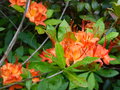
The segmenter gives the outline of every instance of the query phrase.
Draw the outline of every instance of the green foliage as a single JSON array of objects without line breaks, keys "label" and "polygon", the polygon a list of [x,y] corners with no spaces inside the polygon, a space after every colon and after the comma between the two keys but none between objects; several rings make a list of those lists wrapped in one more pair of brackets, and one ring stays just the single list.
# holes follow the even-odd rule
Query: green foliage
[{"label": "green foliage", "polygon": [[101,38],[101,37],[105,31],[105,26],[103,20],[103,18],[100,18],[95,24],[93,28],[94,28],[95,36],[96,37]]},{"label": "green foliage", "polygon": [[108,43],[119,35],[119,33],[117,32],[112,32],[110,33],[104,37],[99,41],[99,44],[103,44],[106,40],[107,42]]},{"label": "green foliage", "polygon": [[39,71],[43,73],[48,73],[46,72],[54,71],[58,70],[58,68],[54,66],[53,66],[50,64],[46,62],[40,62],[40,60],[38,61],[34,60],[34,61],[30,63],[29,68],[32,68],[30,69],[34,68],[34,69]]},{"label": "green foliage", "polygon": [[88,90],[93,90],[95,86],[95,80],[94,73],[90,73],[89,77],[88,78]]},{"label": "green foliage", "polygon": [[66,21],[67,20],[63,20],[59,26],[58,31],[58,41],[62,41],[64,37],[64,36],[67,32],[71,32],[71,29],[69,25]]},{"label": "green foliage", "polygon": [[57,40],[56,37],[56,29],[51,25],[47,25],[46,31],[45,31],[52,41],[55,42]]},{"label": "green foliage", "polygon": [[91,14],[91,7],[89,3],[85,3],[85,7]]},{"label": "green foliage", "polygon": [[64,70],[65,74],[70,81],[70,87],[68,88],[72,89],[80,86],[81,87],[87,87],[88,85],[88,84],[85,77],[80,77],[76,75],[76,74],[65,70],[65,72]]},{"label": "green foliage", "polygon": [[45,33],[44,29],[40,26],[35,26],[35,30],[37,30],[38,34],[44,34]]},{"label": "green foliage", "polygon": [[56,62],[61,68],[65,68],[66,62],[65,64],[64,52],[63,47],[58,43],[55,44],[55,49],[57,60]]},{"label": "green foliage", "polygon": [[95,10],[99,9],[99,5],[97,1],[96,0],[92,0],[92,4],[91,5],[93,10]]},{"label": "green foliage", "polygon": [[61,23],[61,20],[57,19],[49,19],[45,21],[45,24],[48,25],[57,25]]},{"label": "green foliage", "polygon": [[16,54],[21,57],[24,55],[24,50],[23,46],[20,47],[16,49]]},{"label": "green foliage", "polygon": [[0,27],[0,31],[4,31],[6,29],[4,27]]},{"label": "green foliage", "polygon": [[120,18],[120,4],[118,3],[113,2],[113,6],[114,12],[116,15],[117,16]]},{"label": "green foliage", "polygon": [[[29,81],[28,79],[26,82],[26,86],[28,90],[31,90],[32,82],[31,78]],[[26,78],[30,78],[32,77],[30,72],[28,72],[28,77]]]},{"label": "green foliage", "polygon": [[84,2],[79,2],[77,5],[77,11],[79,12],[83,10],[85,5]]},{"label": "green foliage", "polygon": [[61,75],[57,75],[59,76],[55,76],[55,77],[44,80],[39,83],[37,90],[66,90],[68,83],[66,82],[65,81],[63,76]]},{"label": "green foliage", "polygon": [[31,46],[31,47],[36,49],[38,46],[38,44],[34,36],[31,32],[22,32],[20,33],[18,38],[23,42],[28,45]]},{"label": "green foliage", "polygon": [[12,7],[19,12],[24,12],[24,8],[20,6],[16,5],[13,5]]},{"label": "green foliage", "polygon": [[46,15],[47,13],[47,18],[51,18],[54,12],[54,10],[50,9],[48,9]]},{"label": "green foliage", "polygon": [[95,22],[96,20],[93,15],[80,15],[79,17],[84,20],[89,20]]},{"label": "green foliage", "polygon": [[78,61],[74,64],[70,66],[67,68],[65,69],[69,69],[68,70],[72,68],[74,68],[80,66],[89,64],[98,59],[97,57],[85,57],[87,58],[82,59],[84,60]]},{"label": "green foliage", "polygon": [[96,72],[96,73],[104,77],[109,77],[107,78],[113,77],[119,74],[119,72],[115,70],[111,69],[102,69]]},{"label": "green foliage", "polygon": [[[35,69],[36,71],[40,71],[41,76],[40,79],[41,81],[37,83],[33,83],[31,79],[19,84],[25,87],[20,90],[101,90],[99,89],[108,90],[120,90],[120,81],[119,77],[120,73],[119,68],[120,62],[119,49],[119,45],[120,19],[119,21],[120,15],[120,0],[83,0],[42,0],[42,4],[46,5],[47,11],[46,16],[48,17],[45,21],[46,26],[38,25],[37,27],[32,21],[32,23],[27,19],[25,19],[21,30],[16,42],[14,46],[7,57],[9,63],[15,63],[18,58],[18,63],[22,63],[39,47],[48,35],[50,39],[46,42],[40,50],[36,53],[32,57],[27,64],[22,66],[22,73],[21,75],[23,79],[30,78],[32,77],[28,69]],[[89,22],[95,22],[93,29],[89,27],[85,28],[85,32],[90,32],[100,39],[99,44],[102,44],[107,41],[106,48],[112,40],[114,42],[117,40],[116,44],[110,53],[110,57],[117,59],[110,61],[110,65],[105,65],[103,64],[102,68],[99,63],[95,61],[100,58],[94,57],[87,57],[80,61],[79,60],[75,63],[72,63],[73,58],[70,58],[70,64],[69,68],[66,64],[66,58],[64,55],[64,49],[60,43],[64,38],[69,38],[77,42],[77,40],[73,32],[81,31],[82,26],[90,26]],[[22,19],[22,17],[25,7],[16,5],[8,6],[11,3],[6,0],[3,1],[5,2],[1,2],[0,9],[0,39],[1,37],[0,44],[0,59],[4,54],[4,53],[12,39],[16,31],[16,27],[18,27]],[[48,55],[44,54],[42,59],[39,55],[43,48],[43,50],[55,47],[55,51],[51,52],[56,54],[56,56],[52,56],[51,53],[47,52]],[[59,20],[61,14],[65,10],[63,10],[67,1],[70,1],[61,20]],[[49,78],[48,77],[60,71],[60,70],[64,72],[59,75]],[[48,61],[44,62],[42,61],[49,58],[52,59],[53,63],[48,63]],[[0,88],[4,86],[1,82],[0,84]],[[86,20],[84,21],[84,25],[83,25],[82,20]],[[4,81],[1,78],[0,82]],[[26,69],[25,66],[29,66]],[[102,61],[102,58],[99,59]],[[32,11],[35,13],[37,12]],[[70,22],[73,21],[74,23]],[[88,38],[89,41],[89,37]]]}]

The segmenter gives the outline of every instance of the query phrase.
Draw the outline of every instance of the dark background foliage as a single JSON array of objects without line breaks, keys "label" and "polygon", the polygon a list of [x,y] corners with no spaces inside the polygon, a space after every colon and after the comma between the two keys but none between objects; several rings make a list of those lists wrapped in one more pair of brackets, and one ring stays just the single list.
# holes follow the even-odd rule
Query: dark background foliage
[{"label": "dark background foliage", "polygon": [[[118,0],[71,0],[69,5],[62,19],[66,19],[66,21],[70,24],[71,21],[74,21],[74,25],[77,25],[80,30],[81,28],[80,26],[82,22],[82,19],[89,20],[93,21],[94,22],[98,20],[99,18],[103,17],[105,25],[106,25],[106,29],[108,32],[109,33],[111,29],[111,31],[115,31],[119,32],[120,30],[119,19],[118,22],[115,22],[115,18],[112,17],[110,13],[110,9],[108,8],[113,8],[112,6],[112,2],[116,2]],[[20,35],[19,33],[18,39],[14,47],[10,53],[8,57],[8,61],[14,63],[17,57],[22,63],[33,51],[34,50],[38,48],[38,47],[44,40],[47,36],[46,34],[39,35],[35,29],[35,25],[32,23],[27,19],[26,18],[22,29]],[[10,42],[12,38],[16,31],[16,29],[19,25],[23,14],[15,10],[11,7],[9,5],[11,4],[7,1],[9,0],[3,0],[1,1],[0,2],[0,56],[1,58],[3,54]],[[100,86],[99,90],[120,90],[120,75],[116,75],[118,76],[110,78],[108,77],[102,77],[102,81],[101,78],[98,78],[99,82],[101,82],[99,88]],[[65,4],[64,0],[37,0],[37,2],[41,2],[42,1],[49,9],[53,9],[54,11],[53,17],[51,18],[55,18],[58,19],[59,18],[61,14]],[[54,87],[52,86],[56,85],[56,88],[58,87],[58,89],[52,89],[53,90],[60,90],[62,88],[61,90],[64,90],[64,89],[70,83],[64,82],[68,80],[62,81],[63,79],[60,78],[65,78],[62,76],[58,76],[56,77],[51,79],[47,81],[41,82],[39,86],[40,86],[42,87],[43,85],[47,86],[47,83],[45,82],[51,82],[51,85],[49,86]],[[113,52],[112,50],[111,54],[115,55],[117,60],[116,63],[111,63],[112,65],[106,66],[103,68],[108,68],[115,69],[119,71],[120,71],[120,63],[119,58],[120,60],[119,51],[120,49],[113,48]],[[39,54],[43,49],[51,48],[52,46],[52,44],[50,40],[48,40],[46,44],[43,46],[41,50],[39,50]],[[76,89],[72,89],[75,90],[88,90],[84,88],[78,88]],[[58,81],[54,81],[57,80],[54,78],[56,78],[60,79],[59,82]],[[59,86],[61,84],[65,86],[61,87],[59,87]],[[33,57],[31,60],[35,58],[39,58],[37,57]],[[40,89],[43,90],[48,90],[46,89]],[[57,82],[58,84],[57,86],[56,84]]]}]

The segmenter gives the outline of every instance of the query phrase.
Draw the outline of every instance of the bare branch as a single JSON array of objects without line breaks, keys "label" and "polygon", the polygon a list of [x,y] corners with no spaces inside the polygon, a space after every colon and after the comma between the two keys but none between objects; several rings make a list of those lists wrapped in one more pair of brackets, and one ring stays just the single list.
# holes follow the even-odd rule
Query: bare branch
[{"label": "bare branch", "polygon": [[35,51],[36,52],[31,53],[33,54],[27,58],[22,64],[23,65],[29,61],[32,57],[32,55],[33,57],[35,53],[44,45],[49,38],[48,36],[43,42]]},{"label": "bare branch", "polygon": [[[35,53],[40,49],[41,49],[42,46],[46,43],[49,38],[48,36],[43,42],[38,48],[39,49],[37,49],[33,52],[31,56],[30,56],[21,64],[23,65],[29,61],[32,57],[33,56],[34,56]],[[66,1],[66,5],[59,19],[61,20],[69,4],[69,0],[67,3]],[[57,27],[57,26],[56,25],[56,27]]]},{"label": "bare branch", "polygon": [[25,17],[26,13],[28,10],[30,3],[31,0],[27,0],[26,4],[25,13],[24,11],[23,17],[19,26],[12,40],[9,45],[2,58],[0,62],[0,67],[8,55],[9,53],[12,49],[17,39],[18,35],[20,32],[23,25],[23,24]]}]

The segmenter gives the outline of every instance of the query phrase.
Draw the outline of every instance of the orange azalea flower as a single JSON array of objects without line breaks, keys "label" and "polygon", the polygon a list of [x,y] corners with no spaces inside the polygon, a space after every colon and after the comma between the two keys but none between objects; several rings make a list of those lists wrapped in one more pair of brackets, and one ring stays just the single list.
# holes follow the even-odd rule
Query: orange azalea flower
[{"label": "orange azalea flower", "polygon": [[20,81],[22,80],[22,77],[19,75],[22,74],[22,65],[20,64],[16,65],[14,64],[8,63],[4,65],[0,68],[0,74],[3,79],[3,84],[5,84],[3,85],[8,84]]},{"label": "orange azalea flower", "polygon": [[[40,61],[44,61],[42,62],[49,61],[47,62],[52,63],[52,61],[50,57],[52,56],[56,56],[55,53],[55,49],[53,48],[49,49],[46,49],[46,51],[43,51],[39,56],[43,59]],[[47,56],[49,57],[46,57]]]},{"label": "orange azalea flower", "polygon": [[12,86],[8,89],[11,90],[22,89],[24,87],[22,86],[17,84]]},{"label": "orange azalea flower", "polygon": [[30,21],[36,24],[37,25],[44,25],[45,27],[45,23],[43,21],[47,19],[46,12],[47,12],[47,8],[41,3],[39,3],[33,2],[30,6],[28,12],[26,13],[26,17],[28,17]]},{"label": "orange azalea flower", "polygon": [[[109,52],[110,51],[104,48],[104,47],[98,44],[94,45],[92,45],[90,49],[87,53],[88,56],[94,57],[98,57],[103,60],[103,61],[107,66],[111,60],[116,60],[114,58],[110,58],[108,54]],[[102,61],[101,64],[102,66]]]},{"label": "orange azalea flower", "polygon": [[67,66],[71,66],[69,65],[75,62],[80,59],[79,57],[81,57],[82,60],[84,57],[84,55],[81,56],[82,52],[83,53],[82,49],[81,49],[83,45],[82,44],[77,42],[76,44],[76,41],[73,40],[69,38],[65,38],[61,43],[62,47],[63,45],[64,51],[64,55],[66,59],[66,62]]},{"label": "orange azalea flower", "polygon": [[98,38],[94,38],[94,35],[91,33],[87,33],[83,31],[78,31],[80,32],[74,33],[78,43],[79,41],[82,45],[83,43],[83,46],[89,46],[90,45],[91,47],[91,44],[95,43],[100,39]]},{"label": "orange azalea flower", "polygon": [[21,6],[25,6],[26,0],[10,0],[8,1],[12,4],[9,6],[17,5]]},{"label": "orange azalea flower", "polygon": [[[85,57],[89,56],[90,57],[98,57],[99,59],[94,62],[100,62],[101,67],[103,65],[103,61],[107,66],[111,60],[114,60],[114,58],[110,58],[108,54],[109,52],[110,51],[106,49],[102,46],[97,43],[97,40],[98,42],[99,38],[94,38],[94,35],[91,33],[87,33],[83,31],[78,31],[80,32],[75,33],[77,32],[73,32],[77,40],[74,40],[70,38],[66,38],[62,41],[59,43],[63,46],[64,52],[64,56],[66,59],[66,65],[69,66],[72,64],[77,63],[75,62],[83,60]],[[48,60],[49,64],[50,63],[52,62],[51,58],[47,57],[49,58],[46,58],[45,55],[51,56],[50,55],[56,56],[55,53],[55,49],[53,48],[51,49],[47,49],[47,51],[46,49],[47,53],[43,52],[42,53],[40,56],[42,57],[42,61],[44,61]]]},{"label": "orange azalea flower", "polygon": [[[32,75],[32,77],[38,76],[39,75],[39,71],[35,71],[34,69],[31,69],[29,70]],[[40,81],[40,79],[38,78],[34,78],[31,80],[35,83]]]}]

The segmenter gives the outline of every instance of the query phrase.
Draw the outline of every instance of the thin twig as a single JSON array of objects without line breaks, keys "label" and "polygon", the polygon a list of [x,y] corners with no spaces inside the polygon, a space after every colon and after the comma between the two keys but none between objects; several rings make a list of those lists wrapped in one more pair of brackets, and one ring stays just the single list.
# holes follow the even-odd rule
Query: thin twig
[{"label": "thin twig", "polygon": [[0,10],[1,14],[3,14],[3,16],[7,18],[14,27],[16,30],[17,28],[17,27],[14,23],[6,14],[1,11],[3,10]]},{"label": "thin twig", "polygon": [[28,10],[30,3],[31,0],[27,0],[26,5],[25,11],[23,15],[23,17],[19,26],[14,36],[7,49],[2,58],[0,62],[0,67],[8,55],[9,53],[12,49],[17,39],[18,35],[20,32],[21,28],[22,28],[25,17],[26,13]]},{"label": "thin twig", "polygon": [[61,20],[69,4],[69,0],[67,3],[66,1],[66,5],[65,8],[64,8],[62,13],[59,19]]},{"label": "thin twig", "polygon": [[[4,89],[17,84],[24,82],[28,80],[30,80],[34,78],[39,77],[43,75],[47,74],[49,73],[44,73],[44,74],[36,76],[22,80],[18,82],[13,83],[2,87],[1,86],[0,90]],[[58,72],[52,75],[45,78],[46,79],[41,79],[40,81],[42,81],[49,78],[51,78],[60,74],[64,72],[63,71],[59,71],[61,72]]]},{"label": "thin twig", "polygon": [[[38,48],[39,49],[37,49],[33,52],[31,56],[30,56],[21,64],[23,65],[29,61],[32,57],[33,56],[34,56],[35,53],[40,49],[41,49],[42,46],[46,43],[49,38],[48,36],[43,42]],[[59,19],[61,20],[69,4],[69,0],[67,3],[66,1],[66,5]],[[55,27],[57,27],[56,25]]]},{"label": "thin twig", "polygon": [[44,45],[49,38],[48,36],[43,42],[35,51],[36,52],[31,53],[33,54],[27,58],[22,64],[23,65],[30,60],[35,53]]}]

